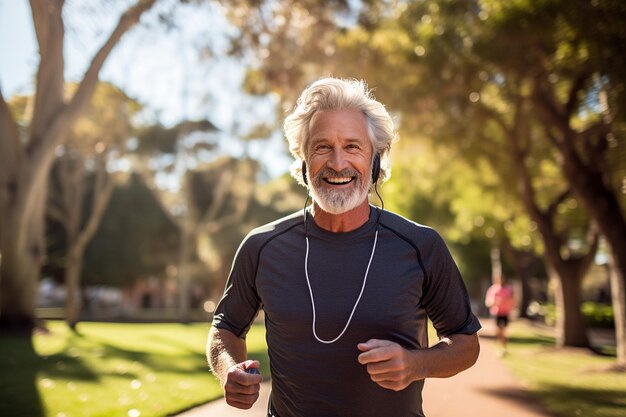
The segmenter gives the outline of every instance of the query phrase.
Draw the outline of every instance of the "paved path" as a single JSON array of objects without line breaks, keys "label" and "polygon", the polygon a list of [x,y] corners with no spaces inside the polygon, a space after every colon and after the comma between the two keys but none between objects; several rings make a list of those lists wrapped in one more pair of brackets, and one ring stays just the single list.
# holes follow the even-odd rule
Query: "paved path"
[{"label": "paved path", "polygon": [[[506,366],[497,355],[495,341],[491,338],[492,326],[488,319],[482,322],[485,328],[481,332],[481,354],[475,366],[464,372],[451,378],[441,379],[427,379],[424,391],[424,410],[427,417],[547,417],[552,416],[544,410],[536,399],[512,375]],[[265,410],[270,387],[269,382],[262,385],[260,398],[252,409],[247,411],[238,410],[230,407],[221,399],[185,412],[176,417],[266,417]],[[380,416],[384,417],[397,417],[395,416]]]}]

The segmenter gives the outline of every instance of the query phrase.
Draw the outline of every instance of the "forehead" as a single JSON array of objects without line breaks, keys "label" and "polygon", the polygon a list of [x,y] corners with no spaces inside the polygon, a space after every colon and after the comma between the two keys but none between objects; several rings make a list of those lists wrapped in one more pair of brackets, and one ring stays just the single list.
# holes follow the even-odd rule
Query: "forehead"
[{"label": "forehead", "polygon": [[311,141],[345,139],[364,141],[369,141],[368,134],[367,121],[365,115],[360,111],[356,109],[335,109],[331,110],[324,110],[319,112],[312,118],[309,131]]}]

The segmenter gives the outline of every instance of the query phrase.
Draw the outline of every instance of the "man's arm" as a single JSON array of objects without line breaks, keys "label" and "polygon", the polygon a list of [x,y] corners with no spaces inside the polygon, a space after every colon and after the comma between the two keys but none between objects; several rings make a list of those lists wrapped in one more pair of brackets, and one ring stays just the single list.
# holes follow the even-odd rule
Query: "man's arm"
[{"label": "man's arm", "polygon": [[259,362],[247,360],[247,353],[246,342],[228,330],[211,327],[207,343],[207,357],[211,370],[220,381],[223,388],[226,401],[230,406],[242,409],[248,409],[255,403],[259,396],[260,384],[263,378],[258,374],[248,374],[246,370],[259,367]]},{"label": "man's arm", "polygon": [[406,349],[394,342],[383,340],[373,339],[358,345],[358,349],[363,352],[358,357],[359,363],[367,366],[367,370],[372,380],[382,387],[396,391],[402,390],[413,382],[431,377],[449,377],[469,368],[476,362],[480,349],[477,335],[454,334],[446,338],[441,339],[439,343],[429,348],[412,350]]}]

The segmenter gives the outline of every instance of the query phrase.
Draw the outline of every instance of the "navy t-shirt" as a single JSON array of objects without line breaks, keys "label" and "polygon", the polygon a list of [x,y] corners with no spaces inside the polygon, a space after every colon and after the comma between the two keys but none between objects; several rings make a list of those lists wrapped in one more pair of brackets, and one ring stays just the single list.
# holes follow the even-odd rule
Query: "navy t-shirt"
[{"label": "navy t-shirt", "polygon": [[[393,213],[371,207],[369,221],[354,231],[335,233],[318,227],[309,215],[305,224],[302,211],[254,230],[242,242],[236,255],[223,297],[216,310],[212,326],[230,331],[243,338],[260,309],[264,309],[272,379],[271,403],[276,415],[282,417],[343,417],[347,416],[398,417],[423,416],[421,393],[424,381],[415,382],[400,392],[385,389],[372,382],[364,366],[359,364],[357,344],[374,338],[393,341],[409,349],[427,348],[427,318],[431,319],[440,338],[456,333],[473,334],[481,328],[478,319],[472,314],[467,293],[459,272],[443,240],[433,229],[415,223]],[[308,272],[316,310],[316,333],[322,340],[332,340],[342,332],[359,295],[377,231],[378,239],[364,291],[350,324],[343,336],[336,343],[324,344],[315,339],[312,328],[313,319],[311,297],[305,276],[306,233],[309,239]]]}]

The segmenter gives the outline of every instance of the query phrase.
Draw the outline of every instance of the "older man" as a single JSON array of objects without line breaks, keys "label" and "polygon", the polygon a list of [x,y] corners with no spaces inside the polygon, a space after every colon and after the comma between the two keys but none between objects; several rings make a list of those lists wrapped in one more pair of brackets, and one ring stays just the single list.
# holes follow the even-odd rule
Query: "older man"
[{"label": "older man", "polygon": [[[389,177],[388,156],[395,134],[392,120],[381,103],[375,100],[362,81],[327,78],[313,83],[302,93],[295,110],[285,121],[284,128],[295,161],[291,174],[308,188],[313,204],[300,212],[253,230],[243,241],[236,255],[223,297],[218,306],[208,340],[207,354],[211,368],[223,385],[226,401],[234,407],[248,409],[257,399],[262,376],[256,373],[260,363],[247,359],[245,336],[259,309],[264,310],[271,369],[272,385],[268,416],[293,417],[351,416],[394,417],[423,416],[421,394],[425,378],[451,376],[474,365],[479,351],[477,332],[481,326],[471,311],[466,290],[457,268],[442,238],[432,229],[368,204],[369,191]],[[429,348],[427,337],[427,318],[432,320],[440,341]]]}]

